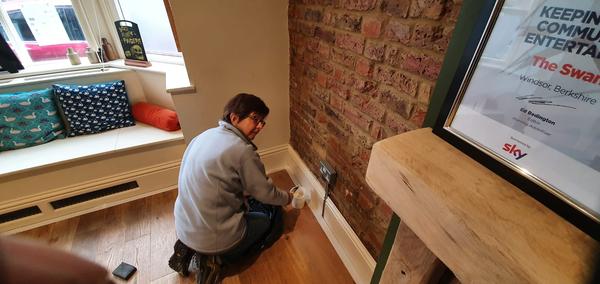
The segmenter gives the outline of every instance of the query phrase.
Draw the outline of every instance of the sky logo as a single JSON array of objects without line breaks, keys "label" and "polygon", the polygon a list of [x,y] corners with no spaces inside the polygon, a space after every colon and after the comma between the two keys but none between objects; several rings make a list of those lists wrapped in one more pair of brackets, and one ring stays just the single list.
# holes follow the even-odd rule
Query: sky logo
[{"label": "sky logo", "polygon": [[510,154],[511,154],[516,157],[516,160],[518,160],[526,156],[528,154],[526,153],[520,149],[517,148],[517,144],[513,144],[505,143],[502,149]]}]

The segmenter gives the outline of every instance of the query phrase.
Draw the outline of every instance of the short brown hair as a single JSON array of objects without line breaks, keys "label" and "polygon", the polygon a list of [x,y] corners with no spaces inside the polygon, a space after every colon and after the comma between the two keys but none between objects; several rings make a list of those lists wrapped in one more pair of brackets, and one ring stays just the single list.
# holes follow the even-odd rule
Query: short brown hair
[{"label": "short brown hair", "polygon": [[251,113],[255,113],[260,116],[264,118],[269,114],[269,109],[263,101],[258,97],[252,94],[244,93],[240,93],[235,96],[229,100],[229,102],[225,105],[222,119],[227,122],[231,124],[230,114],[235,114],[242,119],[248,117]]}]

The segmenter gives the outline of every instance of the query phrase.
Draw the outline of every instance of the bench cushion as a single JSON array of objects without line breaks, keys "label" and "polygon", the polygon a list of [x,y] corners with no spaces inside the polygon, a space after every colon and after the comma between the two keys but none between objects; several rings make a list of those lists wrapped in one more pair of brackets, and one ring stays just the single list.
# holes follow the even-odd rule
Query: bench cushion
[{"label": "bench cushion", "polygon": [[133,104],[132,109],[133,115],[136,120],[156,127],[168,131],[173,131],[181,129],[177,114],[177,113],[173,111],[163,107],[156,105],[144,102]]},{"label": "bench cushion", "polygon": [[66,123],[68,136],[75,136],[99,133],[109,130],[136,125],[132,115],[124,81],[120,80],[88,85],[75,85],[53,84],[54,92],[58,100],[58,104],[64,115]]},{"label": "bench cushion", "polygon": [[48,142],[57,138],[64,138],[64,126],[58,113],[51,89],[43,89],[34,91],[5,94],[0,94],[0,112],[2,116],[0,119],[0,151],[10,150],[28,147]]}]

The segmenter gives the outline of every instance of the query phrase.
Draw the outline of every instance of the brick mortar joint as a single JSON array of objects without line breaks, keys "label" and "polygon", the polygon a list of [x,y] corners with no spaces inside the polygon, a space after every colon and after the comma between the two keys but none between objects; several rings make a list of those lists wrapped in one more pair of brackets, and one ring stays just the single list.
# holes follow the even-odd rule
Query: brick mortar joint
[{"label": "brick mortar joint", "polygon": [[[388,85],[373,78],[366,77],[358,73],[353,69],[334,61],[330,61],[329,63],[338,68],[343,70],[347,72],[352,72],[356,76],[361,79],[369,81],[375,81],[378,85],[382,85],[395,90],[404,95],[408,99],[410,103],[417,105],[418,103],[418,98],[416,93],[414,97],[392,85]],[[394,70],[411,79],[417,82],[417,84],[422,83],[431,83],[435,84],[436,80],[430,80],[415,74],[409,72],[399,68],[391,66],[386,64],[379,63],[375,66],[374,64],[373,69],[377,66],[384,66]],[[309,65],[304,68],[308,68],[316,72],[323,72],[319,68]],[[319,87],[320,89],[324,89],[330,95],[337,95],[327,88]],[[376,119],[365,114],[368,117],[376,121]],[[357,91],[353,90],[350,91],[354,94]],[[347,102],[350,100],[344,99],[343,102]],[[351,89],[352,89],[352,86],[345,86]],[[355,105],[351,103],[355,107],[359,107]],[[302,77],[307,77],[303,75]],[[330,76],[329,74],[326,75]]]},{"label": "brick mortar joint", "polygon": [[[438,79],[435,80],[429,79],[420,75],[417,75],[403,69],[386,64],[382,63],[377,63],[379,64],[373,65],[372,69],[374,69],[378,66],[386,67],[400,73],[405,76],[412,80],[416,81],[418,83],[427,83],[435,85]],[[360,74],[355,71],[354,67],[350,68],[338,62],[331,60],[327,62],[333,65],[333,66],[344,70],[350,72],[354,73],[357,77],[370,81],[375,81],[379,84],[383,84],[391,87],[396,88],[390,85],[385,84],[379,81],[372,77],[367,77]],[[319,72],[323,72],[322,70],[311,65],[306,65],[305,68],[309,68],[314,71]],[[364,58],[369,59],[363,56],[361,56]]]},{"label": "brick mortar joint", "polygon": [[409,103],[412,104],[416,105],[418,104],[418,100],[417,98],[412,96],[401,90],[400,90],[393,86],[382,83],[379,83],[386,86],[386,88],[391,88],[393,89],[402,95],[402,99],[403,99]]},{"label": "brick mortar joint", "polygon": [[[422,53],[429,56],[436,57],[436,59],[444,59],[446,52],[438,52],[436,51],[418,47],[408,46],[402,43],[388,40],[384,43],[388,43],[387,47],[395,47],[403,49],[412,51],[416,53]],[[381,41],[381,39],[375,39],[372,41]]]},{"label": "brick mortar joint", "polygon": [[[369,132],[373,126],[374,121],[375,122],[379,122],[378,120],[361,111],[359,107],[353,104],[352,102],[348,101],[347,103],[349,104],[364,116],[367,118],[372,120],[371,125],[370,123],[369,127],[365,130]],[[356,127],[356,128],[361,130],[365,136],[370,136],[370,134],[369,133],[365,133],[363,129],[361,127],[357,126]],[[343,115],[345,114],[345,110],[342,114]]]},{"label": "brick mortar joint", "polygon": [[[365,136],[366,136],[370,137],[370,133],[367,133],[371,130],[372,126],[371,124],[368,129],[366,131],[360,127],[356,125],[351,121],[348,118],[344,117],[347,121],[343,121],[337,122],[336,120],[328,118],[328,122],[332,123],[333,124],[338,128],[346,132],[348,131],[343,124],[344,123],[348,123],[352,124],[352,131],[355,135],[356,133],[357,132],[353,130],[359,130]],[[371,117],[367,114],[361,111],[359,106],[354,105],[353,103],[347,100],[343,100],[344,104],[344,105],[348,104],[354,108],[366,117],[373,120],[373,121],[377,121],[376,119]],[[343,108],[342,111],[335,109],[332,110],[335,112],[340,114],[338,115],[345,116],[346,111]],[[350,139],[354,136],[350,136],[348,138]]]},{"label": "brick mortar joint", "polygon": [[376,10],[368,11],[358,11],[348,10],[342,9],[333,8],[329,9],[325,9],[329,12],[334,12],[337,14],[350,14],[363,16],[374,16],[372,15],[382,16],[387,18],[391,18],[393,16],[387,15],[387,14],[380,11],[374,11]]},{"label": "brick mortar joint", "polygon": [[[418,126],[408,119],[405,118],[400,115],[397,114],[396,116],[400,122],[401,122],[406,125],[411,127],[413,129],[417,129],[422,128],[422,126]],[[390,128],[389,126],[384,123],[379,123],[381,124],[385,127]],[[386,116],[384,119],[384,122],[387,118],[387,113]]]},{"label": "brick mortar joint", "polygon": [[382,66],[387,67],[396,71],[409,78],[418,82],[430,83],[431,84],[435,85],[438,80],[438,79],[435,80],[429,79],[420,75],[415,74],[400,68],[396,67],[383,63],[379,63],[378,66]]},{"label": "brick mortar joint", "polygon": [[[456,23],[447,17],[446,14],[439,19],[432,19],[420,17],[407,17],[405,18],[392,16],[378,9],[367,11],[357,11],[338,8],[328,6],[312,5],[296,5],[296,7],[310,8],[314,10],[319,10],[323,14],[330,12],[334,12],[337,14],[348,14],[364,16],[377,16],[377,18],[384,17],[383,21],[388,21],[392,19],[396,19],[413,23],[417,23],[440,24],[444,26],[455,26]],[[319,7],[323,9],[313,9],[315,7]],[[322,21],[316,23],[323,23]]]},{"label": "brick mortar joint", "polygon": [[[383,18],[377,17],[373,17],[382,20],[382,30],[386,30],[385,29],[391,21],[396,19],[401,20],[398,22],[405,23],[411,26],[412,30],[416,24],[423,23],[420,19],[409,19],[397,18],[385,15]],[[317,25],[330,28],[336,30],[358,34],[362,34],[359,32],[354,32],[338,28],[333,25],[328,25],[322,21],[318,22],[304,19],[297,19],[293,18],[288,20],[300,21],[307,23],[311,23]],[[450,26],[454,27],[454,23],[448,23],[440,26],[444,27]],[[364,16],[361,20],[361,26],[363,25]]]},{"label": "brick mortar joint", "polygon": [[[393,46],[394,47],[400,47],[407,50],[416,51],[416,53],[422,53],[426,55],[430,56],[443,60],[445,56],[446,52],[439,52],[432,50],[421,48],[416,47],[408,46],[402,43],[380,38],[365,38],[365,46],[368,41],[373,42],[386,44],[387,47]],[[359,32],[353,32],[337,28],[332,26],[328,26],[320,23],[329,29],[326,30],[332,30],[341,32],[347,34],[362,36],[365,37]],[[310,24],[314,24],[318,26],[319,24],[309,21],[302,20],[302,22],[306,22]],[[319,38],[314,36],[309,36],[303,35],[307,38]],[[358,55],[363,55],[354,52],[350,50],[344,49],[345,50],[351,52]],[[304,35],[300,31],[295,33],[296,34]]]}]

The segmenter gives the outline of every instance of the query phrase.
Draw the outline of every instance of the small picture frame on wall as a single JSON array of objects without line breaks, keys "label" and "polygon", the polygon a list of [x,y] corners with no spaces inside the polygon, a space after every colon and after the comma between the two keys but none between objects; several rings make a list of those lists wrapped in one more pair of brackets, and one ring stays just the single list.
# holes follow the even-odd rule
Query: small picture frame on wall
[{"label": "small picture frame on wall", "polygon": [[115,25],[123,50],[125,57],[125,64],[133,66],[146,67],[151,66],[151,63],[148,61],[139,29],[137,24],[131,21],[123,20],[115,21]]},{"label": "small picture frame on wall", "polygon": [[[600,21],[600,11],[597,1],[535,0],[521,1],[484,0],[486,4],[466,48],[433,131],[447,141],[522,190],[595,239],[600,241],[600,42],[597,38]],[[595,29],[596,41],[591,40]]]}]

